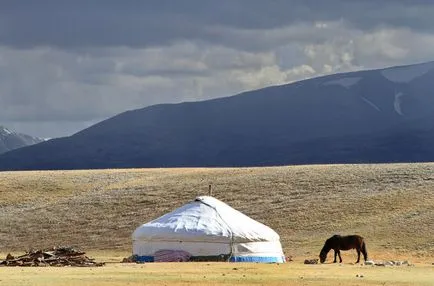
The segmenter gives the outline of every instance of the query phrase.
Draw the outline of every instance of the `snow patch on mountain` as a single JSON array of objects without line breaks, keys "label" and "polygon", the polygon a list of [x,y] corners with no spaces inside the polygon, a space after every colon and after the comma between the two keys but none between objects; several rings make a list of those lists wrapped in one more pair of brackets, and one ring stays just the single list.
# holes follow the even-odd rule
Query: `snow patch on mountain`
[{"label": "snow patch on mountain", "polygon": [[381,109],[376,105],[372,102],[366,98],[362,96],[361,99],[369,105],[378,111],[382,112],[381,111]]},{"label": "snow patch on mountain", "polygon": [[0,135],[9,135],[14,133],[12,132],[6,128],[2,126],[0,126]]},{"label": "snow patch on mountain", "polygon": [[44,141],[43,139],[27,135],[14,132],[5,127],[0,125],[0,154],[5,152],[26,146],[27,146],[39,143]]},{"label": "snow patch on mountain", "polygon": [[361,77],[343,77],[345,78],[341,78],[334,80],[333,80],[323,83],[324,86],[333,85],[339,85],[345,87],[343,88],[348,88],[356,84],[360,81]]},{"label": "snow patch on mountain", "polygon": [[401,98],[404,94],[401,92],[397,92],[399,93],[395,93],[394,108],[397,113],[402,116],[403,115],[404,115],[401,108]]},{"label": "snow patch on mountain", "polygon": [[395,67],[386,69],[381,71],[382,75],[389,80],[396,83],[407,83],[418,77],[419,77],[429,72],[434,69],[434,62],[427,63],[415,65],[402,67]]}]

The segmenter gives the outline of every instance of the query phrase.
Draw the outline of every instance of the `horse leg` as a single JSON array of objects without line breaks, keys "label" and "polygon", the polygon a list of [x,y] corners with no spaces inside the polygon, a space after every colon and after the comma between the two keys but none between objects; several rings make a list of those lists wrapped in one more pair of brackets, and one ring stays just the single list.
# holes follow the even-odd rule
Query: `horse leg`
[{"label": "horse leg", "polygon": [[356,248],[357,254],[357,259],[356,263],[359,263],[360,259],[360,255],[361,251],[360,248]]},{"label": "horse leg", "polygon": [[342,262],[342,258],[341,257],[340,250],[337,251],[339,258],[341,264]]},{"label": "horse leg", "polygon": [[334,259],[333,263],[336,263],[337,261],[337,257],[338,251],[336,250],[334,250]]},{"label": "horse leg", "polygon": [[365,263],[368,259],[368,256],[366,248],[366,246],[365,242],[363,242],[361,250],[364,258]]}]

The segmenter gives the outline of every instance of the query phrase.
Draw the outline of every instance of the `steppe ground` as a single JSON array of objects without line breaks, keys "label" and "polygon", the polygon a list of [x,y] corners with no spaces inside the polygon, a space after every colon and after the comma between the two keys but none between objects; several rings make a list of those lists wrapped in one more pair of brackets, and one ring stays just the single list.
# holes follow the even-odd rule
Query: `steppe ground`
[{"label": "steppe ground", "polygon": [[[335,165],[295,166],[259,168],[224,168],[146,169],[9,172],[0,172],[0,252],[18,254],[32,248],[42,248],[57,245],[71,245],[81,248],[100,260],[116,262],[131,254],[131,234],[136,227],[184,204],[198,196],[208,194],[208,185],[212,183],[214,196],[253,218],[270,226],[280,234],[285,254],[294,258],[293,262],[277,265],[214,263],[156,264],[138,265],[111,263],[99,269],[55,268],[0,268],[0,284],[15,285],[119,285],[158,284],[162,285],[219,284],[328,285],[434,285],[434,163],[420,164]],[[343,252],[343,265],[302,265],[304,259],[317,257],[324,240],[335,233],[348,234],[357,233],[365,237],[371,260],[411,260],[415,267],[370,267],[350,264],[355,261],[355,251]]]}]

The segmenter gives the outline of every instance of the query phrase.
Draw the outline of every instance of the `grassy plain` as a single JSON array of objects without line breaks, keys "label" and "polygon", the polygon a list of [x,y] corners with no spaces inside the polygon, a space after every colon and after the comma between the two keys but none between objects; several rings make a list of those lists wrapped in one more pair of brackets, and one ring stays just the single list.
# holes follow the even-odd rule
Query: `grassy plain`
[{"label": "grassy plain", "polygon": [[[130,265],[111,264],[100,269],[22,269],[0,268],[0,283],[14,283],[8,277],[22,278],[21,285],[44,285],[44,276],[51,281],[68,277],[65,285],[98,285],[116,285],[150,283],[152,279],[162,279],[156,283],[177,285],[225,283],[230,285],[242,271],[231,271],[234,267],[247,270],[237,283],[262,284],[268,281],[275,285],[332,285],[328,279],[334,279],[343,285],[402,285],[418,285],[411,282],[427,285],[429,278],[433,282],[434,241],[434,164],[421,164],[337,165],[295,166],[259,168],[227,168],[147,169],[13,172],[0,172],[0,252],[19,254],[30,248],[41,248],[56,245],[72,245],[83,249],[102,259],[113,256],[112,261],[118,261],[131,253],[131,234],[136,227],[184,204],[198,195],[208,194],[208,184],[213,184],[213,195],[237,209],[275,229],[280,235],[286,255],[294,258],[294,262],[284,265],[262,265],[204,264]],[[355,261],[355,252],[343,252],[344,266],[326,265],[309,267],[302,264],[304,258],[316,258],[324,240],[335,233],[347,234],[358,233],[366,238],[369,255],[374,260],[394,259],[411,260],[417,267],[374,269],[348,264]],[[363,270],[368,275],[355,280],[355,275]],[[23,275],[8,275],[19,272]]]},{"label": "grassy plain", "polygon": [[377,267],[357,265],[338,265],[334,264],[318,265],[306,265],[292,262],[285,264],[260,264],[208,263],[167,263],[141,264],[112,264],[99,268],[0,268],[0,285],[19,285],[52,286],[57,285],[80,286],[108,285],[112,286],[127,285],[287,285],[291,286],[312,285],[326,286],[331,285],[347,285],[351,286],[360,285],[413,285],[432,286],[434,279],[434,268],[427,265],[417,265],[413,267]]}]

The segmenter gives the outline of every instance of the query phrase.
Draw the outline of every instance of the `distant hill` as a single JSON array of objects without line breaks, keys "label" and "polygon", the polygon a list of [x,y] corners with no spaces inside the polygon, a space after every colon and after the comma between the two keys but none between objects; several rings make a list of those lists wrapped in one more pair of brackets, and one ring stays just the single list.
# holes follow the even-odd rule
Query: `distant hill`
[{"label": "distant hill", "polygon": [[0,158],[0,170],[51,169],[77,169],[100,168],[203,166],[259,166],[322,163],[401,162],[434,161],[434,62],[420,64],[331,75],[279,86],[274,86],[229,97],[199,102],[157,105],[126,112],[104,121],[69,137],[57,139],[3,154]]},{"label": "distant hill", "polygon": [[7,128],[0,125],[0,154],[4,153],[8,151],[35,144],[44,141],[43,139],[23,134],[13,132],[8,129]]}]

